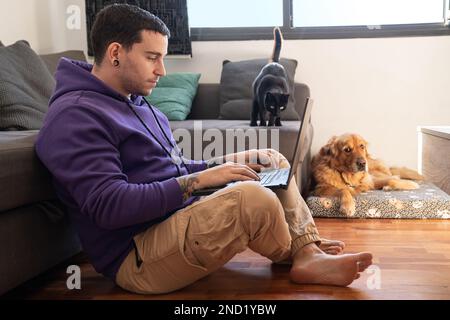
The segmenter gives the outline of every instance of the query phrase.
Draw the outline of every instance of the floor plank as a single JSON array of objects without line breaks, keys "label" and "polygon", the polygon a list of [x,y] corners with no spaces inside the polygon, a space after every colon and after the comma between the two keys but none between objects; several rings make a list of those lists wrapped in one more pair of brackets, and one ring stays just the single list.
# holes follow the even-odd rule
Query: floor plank
[{"label": "floor plank", "polygon": [[[315,219],[321,235],[326,238],[343,240],[347,243],[346,252],[369,251],[373,253],[375,268],[369,272],[364,272],[360,278],[346,288],[312,285],[297,285],[290,282],[288,277],[289,265],[274,265],[267,259],[249,250],[236,256],[222,268],[213,274],[179,291],[164,295],[138,295],[129,293],[116,286],[109,280],[96,273],[82,253],[67,262],[5,295],[2,299],[106,299],[110,300],[121,299],[168,299],[172,300],[215,299],[392,299],[450,299],[450,221],[442,220],[360,220],[325,219]],[[80,265],[82,271],[81,290],[68,290],[66,286],[66,267],[72,264]],[[376,288],[376,277],[374,272],[379,270],[380,288]]]}]

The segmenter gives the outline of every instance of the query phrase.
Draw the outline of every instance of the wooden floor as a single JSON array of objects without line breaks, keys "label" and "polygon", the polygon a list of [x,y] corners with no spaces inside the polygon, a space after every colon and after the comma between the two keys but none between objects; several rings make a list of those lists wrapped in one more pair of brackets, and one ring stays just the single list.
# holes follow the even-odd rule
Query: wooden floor
[{"label": "wooden floor", "polygon": [[[270,261],[249,250],[237,256],[217,272],[179,291],[167,295],[147,296],[131,294],[121,289],[105,278],[95,272],[82,254],[2,297],[9,299],[179,299],[187,300],[194,299],[373,299],[450,299],[450,221],[442,220],[363,220],[315,219],[322,236],[326,238],[344,240],[347,245],[346,252],[371,251],[374,256],[374,263],[377,268],[370,273],[366,272],[357,280],[347,288],[311,285],[297,285],[290,282],[288,276],[289,265],[272,265]],[[66,286],[66,267],[72,264],[80,264],[82,272],[81,290],[68,290]],[[380,287],[376,288],[378,278]]]}]

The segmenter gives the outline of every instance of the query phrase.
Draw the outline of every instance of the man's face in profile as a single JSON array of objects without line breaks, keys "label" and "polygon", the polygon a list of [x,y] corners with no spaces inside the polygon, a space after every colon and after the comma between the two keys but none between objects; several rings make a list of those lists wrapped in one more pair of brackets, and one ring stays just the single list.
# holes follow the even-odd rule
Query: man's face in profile
[{"label": "man's face in profile", "polygon": [[125,53],[125,59],[121,60],[120,76],[123,87],[132,94],[144,96],[148,96],[156,85],[160,77],[166,75],[163,58],[167,55],[168,37],[154,31],[142,30],[141,35],[142,41],[139,43],[135,43],[129,51]]}]

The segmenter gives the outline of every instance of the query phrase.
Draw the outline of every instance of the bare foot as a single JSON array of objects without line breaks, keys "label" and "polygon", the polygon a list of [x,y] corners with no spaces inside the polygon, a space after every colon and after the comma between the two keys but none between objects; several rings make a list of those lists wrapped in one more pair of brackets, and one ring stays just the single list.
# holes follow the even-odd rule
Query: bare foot
[{"label": "bare foot", "polygon": [[345,247],[345,243],[341,241],[337,240],[330,240],[322,238],[319,247],[322,251],[328,254],[334,255],[338,255],[343,254],[344,249]]},{"label": "bare foot", "polygon": [[[324,253],[332,255],[339,255],[343,254],[345,246],[345,243],[341,241],[337,240],[330,240],[322,238],[321,237],[321,242],[319,246],[319,247]],[[282,261],[276,262],[274,264],[291,265],[292,263],[292,258],[290,257]]]},{"label": "bare foot", "polygon": [[290,273],[290,277],[293,282],[300,284],[317,284],[341,286],[347,286],[360,276],[359,273],[363,271],[372,264],[372,254],[367,252],[354,254],[332,255],[326,254],[318,248],[316,244],[312,243],[299,250],[295,255],[293,264]]}]

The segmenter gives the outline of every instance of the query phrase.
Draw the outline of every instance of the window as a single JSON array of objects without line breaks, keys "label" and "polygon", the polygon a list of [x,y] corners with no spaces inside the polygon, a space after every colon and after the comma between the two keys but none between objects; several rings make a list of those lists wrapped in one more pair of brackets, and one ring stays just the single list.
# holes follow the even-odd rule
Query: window
[{"label": "window", "polygon": [[293,21],[294,27],[346,26],[357,25],[381,25],[404,24],[431,23],[436,23],[443,22],[443,0],[338,0],[293,0]]},{"label": "window", "polygon": [[225,0],[187,0],[192,41],[221,40],[249,40],[272,39],[273,35],[272,30],[274,26],[281,26],[285,39],[314,39],[337,38],[411,36],[450,35],[450,29],[448,25],[449,7],[449,0]]},{"label": "window", "polygon": [[283,13],[280,0],[228,0],[224,1],[210,0],[187,0],[188,7],[189,21],[190,26],[195,28],[228,27],[258,27],[281,26],[283,23]]}]

